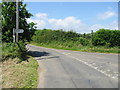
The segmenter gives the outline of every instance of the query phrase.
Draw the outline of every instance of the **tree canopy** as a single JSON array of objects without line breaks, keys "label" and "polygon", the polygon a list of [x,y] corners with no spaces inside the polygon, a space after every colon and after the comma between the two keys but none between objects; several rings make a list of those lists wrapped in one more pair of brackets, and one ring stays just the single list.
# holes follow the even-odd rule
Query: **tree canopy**
[{"label": "tree canopy", "polygon": [[[2,41],[5,42],[12,42],[13,40],[13,28],[16,28],[16,2],[3,2],[2,5]],[[19,2],[19,29],[23,29],[25,31],[21,34],[19,34],[19,40],[28,41],[30,41],[32,36],[34,33],[36,26],[35,28],[35,23],[31,22],[32,23],[27,23],[27,19],[31,17],[32,16],[31,12],[30,14],[26,8],[26,4],[23,4],[23,2]]]},{"label": "tree canopy", "polygon": [[100,30],[95,33],[94,32],[93,41],[93,45],[97,46],[100,45],[104,46],[105,45],[112,47],[115,46],[120,46],[120,30],[114,30],[104,29],[100,29]]}]

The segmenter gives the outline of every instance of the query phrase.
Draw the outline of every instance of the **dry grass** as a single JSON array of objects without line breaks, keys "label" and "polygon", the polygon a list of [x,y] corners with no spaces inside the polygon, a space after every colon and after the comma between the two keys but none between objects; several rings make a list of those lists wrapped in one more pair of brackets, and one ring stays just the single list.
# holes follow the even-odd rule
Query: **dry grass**
[{"label": "dry grass", "polygon": [[16,59],[18,58],[14,59],[10,59],[6,61],[2,62],[2,80],[3,78],[2,83],[2,88],[35,88],[37,87],[38,71],[37,73],[38,65],[38,64],[36,60],[34,60],[31,56],[28,60],[28,63],[27,61],[23,61],[20,63],[16,64],[18,60]]}]

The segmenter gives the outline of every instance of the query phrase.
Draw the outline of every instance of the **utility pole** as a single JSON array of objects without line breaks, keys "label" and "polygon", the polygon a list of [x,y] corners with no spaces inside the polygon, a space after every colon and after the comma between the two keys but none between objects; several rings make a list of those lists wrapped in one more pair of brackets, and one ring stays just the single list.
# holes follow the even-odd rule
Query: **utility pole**
[{"label": "utility pole", "polygon": [[[14,41],[18,42],[18,33],[23,33],[25,31],[23,29],[19,29],[19,0],[16,0],[16,29],[13,28],[13,42],[16,42]],[[15,36],[15,34],[16,34],[16,35]]]},{"label": "utility pole", "polygon": [[93,30],[91,30],[91,44],[93,47]]},{"label": "utility pole", "polygon": [[[19,0],[16,0],[16,30],[19,29],[19,6],[18,3],[19,5]],[[16,42],[18,42],[18,33],[16,33]]]}]

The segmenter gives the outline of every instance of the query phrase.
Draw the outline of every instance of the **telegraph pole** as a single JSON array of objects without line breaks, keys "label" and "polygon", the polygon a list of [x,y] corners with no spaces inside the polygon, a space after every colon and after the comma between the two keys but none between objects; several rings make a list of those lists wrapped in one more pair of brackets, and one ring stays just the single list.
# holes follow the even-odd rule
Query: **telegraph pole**
[{"label": "telegraph pole", "polygon": [[[16,0],[16,30],[19,29],[19,6],[18,3],[19,5],[19,0]],[[16,42],[18,42],[18,33],[16,33]]]},{"label": "telegraph pole", "polygon": [[[13,42],[16,42],[14,41],[18,42],[18,33],[23,33],[25,31],[23,29],[19,29],[19,0],[16,0],[16,29],[13,28]],[[16,34],[16,35],[15,36],[15,34]]]},{"label": "telegraph pole", "polygon": [[93,30],[91,30],[91,45],[93,45]]}]

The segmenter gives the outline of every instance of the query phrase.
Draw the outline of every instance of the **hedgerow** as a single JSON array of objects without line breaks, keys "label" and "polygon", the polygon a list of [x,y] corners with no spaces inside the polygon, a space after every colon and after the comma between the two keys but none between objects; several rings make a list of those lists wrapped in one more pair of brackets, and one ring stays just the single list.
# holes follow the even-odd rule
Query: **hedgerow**
[{"label": "hedgerow", "polygon": [[9,58],[19,58],[19,60],[24,61],[22,60],[26,60],[27,52],[27,50],[25,46],[25,43],[21,41],[17,42],[19,43],[14,42],[13,44],[13,42],[9,43],[3,43],[2,46],[2,61],[7,60]]}]

